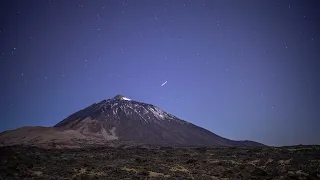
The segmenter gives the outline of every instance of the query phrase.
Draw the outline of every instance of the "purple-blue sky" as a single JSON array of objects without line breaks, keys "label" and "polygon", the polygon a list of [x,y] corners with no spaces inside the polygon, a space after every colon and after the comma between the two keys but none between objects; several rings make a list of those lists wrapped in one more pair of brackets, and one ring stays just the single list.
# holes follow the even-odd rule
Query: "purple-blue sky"
[{"label": "purple-blue sky", "polygon": [[0,131],[26,126],[50,126],[54,125],[69,115],[94,103],[121,94],[135,100],[153,104],[172,114],[227,138],[238,140],[248,139],[271,145],[312,144],[320,144],[320,85],[319,64],[320,56],[320,1],[253,1],[173,0],[98,1],[32,0],[28,1],[2,0],[0,4],[1,102]]}]

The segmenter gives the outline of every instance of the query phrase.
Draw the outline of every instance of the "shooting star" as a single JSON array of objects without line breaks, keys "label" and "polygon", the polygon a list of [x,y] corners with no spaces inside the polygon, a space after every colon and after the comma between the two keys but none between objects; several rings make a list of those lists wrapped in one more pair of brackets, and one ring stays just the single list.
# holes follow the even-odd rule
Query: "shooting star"
[{"label": "shooting star", "polygon": [[166,80],[161,86],[164,86],[167,82]]}]

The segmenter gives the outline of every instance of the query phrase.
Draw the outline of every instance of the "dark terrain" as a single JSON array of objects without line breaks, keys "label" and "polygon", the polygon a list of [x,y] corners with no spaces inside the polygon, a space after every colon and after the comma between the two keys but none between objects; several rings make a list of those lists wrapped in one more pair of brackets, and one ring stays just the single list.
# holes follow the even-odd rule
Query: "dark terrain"
[{"label": "dark terrain", "polygon": [[276,148],[272,147],[255,147],[199,148],[157,148],[153,149],[147,148],[120,148],[104,147],[73,149],[43,149],[35,147],[19,146],[9,146],[5,147],[0,147],[0,179],[8,180],[13,179],[124,179],[258,179],[306,179],[315,180],[320,179],[320,146],[297,146]]}]

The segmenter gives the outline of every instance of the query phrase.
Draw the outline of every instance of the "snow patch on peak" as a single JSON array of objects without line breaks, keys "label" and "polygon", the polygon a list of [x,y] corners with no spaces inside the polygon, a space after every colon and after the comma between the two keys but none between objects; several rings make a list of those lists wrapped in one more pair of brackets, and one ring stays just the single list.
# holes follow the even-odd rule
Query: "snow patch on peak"
[{"label": "snow patch on peak", "polygon": [[125,100],[129,101],[132,99],[127,98],[124,96],[119,94],[120,95],[116,95],[114,98],[114,99],[121,100]]},{"label": "snow patch on peak", "polygon": [[131,99],[124,97],[120,98],[123,100],[131,101]]}]

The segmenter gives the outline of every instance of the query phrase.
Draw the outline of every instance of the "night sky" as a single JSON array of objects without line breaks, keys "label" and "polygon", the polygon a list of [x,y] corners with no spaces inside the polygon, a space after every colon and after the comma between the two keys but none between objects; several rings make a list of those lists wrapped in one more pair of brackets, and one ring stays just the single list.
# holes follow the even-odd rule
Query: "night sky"
[{"label": "night sky", "polygon": [[14,0],[2,0],[0,4],[0,56],[1,69],[0,132],[24,126],[53,126],[67,116],[96,102],[111,98],[120,93],[131,99],[155,105],[168,112],[229,139],[240,140],[248,139],[271,145],[320,144],[320,58],[320,1],[268,1],[252,1],[174,0],[91,1],[41,0],[18,1]]}]

